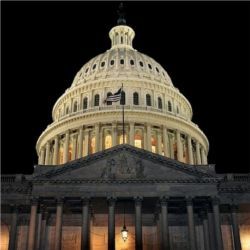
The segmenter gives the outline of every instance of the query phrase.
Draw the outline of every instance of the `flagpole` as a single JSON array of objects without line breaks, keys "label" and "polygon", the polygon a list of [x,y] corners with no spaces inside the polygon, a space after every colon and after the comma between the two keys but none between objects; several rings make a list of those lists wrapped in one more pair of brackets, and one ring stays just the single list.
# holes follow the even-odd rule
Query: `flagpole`
[{"label": "flagpole", "polygon": [[[123,129],[123,145],[125,142],[125,133],[124,118],[124,104],[125,100],[123,98],[122,100],[122,115]],[[121,95],[123,92],[123,82],[122,85],[122,92]],[[122,99],[122,96],[121,97]]]}]

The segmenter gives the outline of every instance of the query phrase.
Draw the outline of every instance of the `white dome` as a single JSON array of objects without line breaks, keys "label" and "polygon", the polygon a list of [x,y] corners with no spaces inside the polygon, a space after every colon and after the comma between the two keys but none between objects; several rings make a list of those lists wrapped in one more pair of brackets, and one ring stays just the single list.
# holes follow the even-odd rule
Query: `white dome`
[{"label": "white dome", "polygon": [[92,59],[83,66],[76,75],[71,86],[56,102],[52,112],[53,121],[40,136],[37,142],[37,149],[40,164],[60,164],[103,150],[121,143],[122,139],[121,106],[120,102],[106,103],[105,99],[114,93],[123,85],[125,120],[125,142],[138,147],[190,164],[206,164],[209,145],[207,138],[197,125],[192,122],[192,107],[188,101],[173,84],[167,73],[160,64],[150,57],[137,51],[133,48],[132,43],[135,33],[132,28],[125,25],[117,25],[109,33],[112,45],[110,49]]}]

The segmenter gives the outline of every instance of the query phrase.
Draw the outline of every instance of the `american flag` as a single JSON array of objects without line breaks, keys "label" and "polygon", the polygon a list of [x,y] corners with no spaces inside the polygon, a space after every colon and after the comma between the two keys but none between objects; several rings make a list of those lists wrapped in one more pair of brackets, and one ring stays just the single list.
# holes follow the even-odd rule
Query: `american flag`
[{"label": "american flag", "polygon": [[107,97],[104,101],[105,102],[116,102],[121,100],[121,94],[122,88],[120,88],[117,92]]}]

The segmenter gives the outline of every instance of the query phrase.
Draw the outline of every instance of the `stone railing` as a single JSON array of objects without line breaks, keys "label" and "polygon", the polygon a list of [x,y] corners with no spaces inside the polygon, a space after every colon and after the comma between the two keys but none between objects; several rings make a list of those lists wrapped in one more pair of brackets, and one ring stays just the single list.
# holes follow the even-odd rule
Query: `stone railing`
[{"label": "stone railing", "polygon": [[228,174],[225,176],[225,180],[228,181],[243,182],[249,182],[250,184],[250,174],[246,174],[248,173],[244,174]]},{"label": "stone railing", "polygon": [[[77,115],[99,111],[106,111],[113,110],[111,111],[118,110],[122,110],[122,106],[120,105],[106,105],[108,106],[103,106],[93,107],[86,109],[81,110],[74,112],[72,112],[66,115],[61,116],[58,120],[59,121],[61,121],[67,118]],[[139,111],[148,111],[165,114],[170,115],[181,118],[181,119],[188,120],[188,119],[180,114],[177,114],[173,112],[168,111],[164,109],[160,109],[150,106],[125,105],[124,108],[125,110],[129,110],[134,111],[132,110]]]},{"label": "stone railing", "polygon": [[11,183],[15,182],[16,176],[17,175],[2,175],[1,178],[1,182],[4,183]]}]

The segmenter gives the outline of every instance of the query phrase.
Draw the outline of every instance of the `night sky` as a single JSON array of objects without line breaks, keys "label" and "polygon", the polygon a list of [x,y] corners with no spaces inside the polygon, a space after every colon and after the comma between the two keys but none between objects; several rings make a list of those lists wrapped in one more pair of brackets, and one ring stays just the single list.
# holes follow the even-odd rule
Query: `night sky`
[{"label": "night sky", "polygon": [[[248,172],[250,160],[250,126],[249,122],[250,112],[249,76],[250,62],[250,4],[245,2],[124,2],[127,24],[135,30],[136,34],[133,45],[135,49],[152,57],[164,67],[170,76],[174,84],[190,102],[193,108],[193,121],[198,124],[207,136],[210,143],[209,163],[216,164],[216,172]],[[33,172],[33,166],[38,163],[35,148],[36,141],[44,129],[52,122],[51,113],[54,104],[57,100],[71,84],[76,73],[87,61],[110,48],[109,30],[116,25],[117,16],[116,12],[119,2],[1,2],[2,8],[1,18],[2,30],[2,83],[1,88],[2,124],[1,139],[2,151],[2,173],[20,173],[29,174]]]}]

